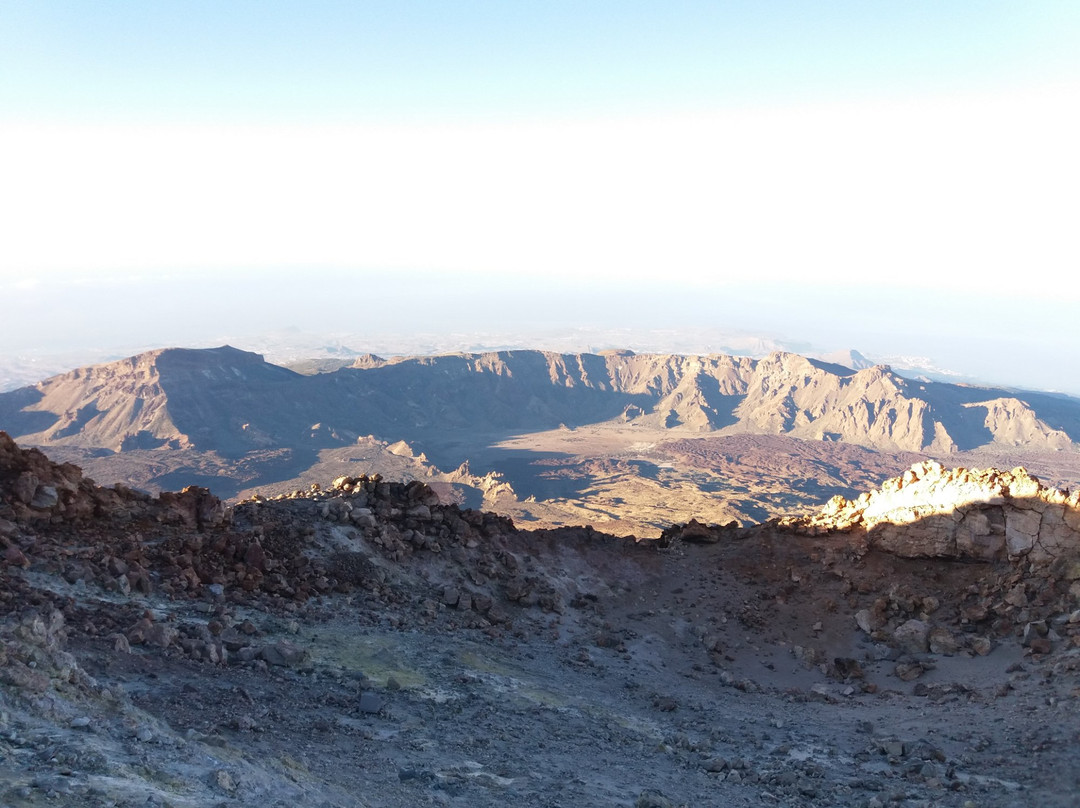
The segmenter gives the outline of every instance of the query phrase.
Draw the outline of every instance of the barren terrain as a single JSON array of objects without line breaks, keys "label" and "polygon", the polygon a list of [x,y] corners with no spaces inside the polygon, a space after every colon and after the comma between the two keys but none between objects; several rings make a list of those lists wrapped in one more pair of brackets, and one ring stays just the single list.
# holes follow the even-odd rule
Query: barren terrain
[{"label": "barren terrain", "polygon": [[0,396],[0,425],[21,440],[83,467],[93,479],[157,492],[196,484],[232,500],[304,490],[340,475],[379,474],[402,481],[417,479],[432,485],[447,502],[499,511],[523,526],[550,527],[586,524],[618,535],[657,536],[668,524],[689,521],[753,523],[819,506],[835,495],[853,496],[929,456],[950,465],[1026,466],[1057,486],[1080,485],[1080,402],[1069,397],[904,379],[883,366],[851,368],[778,352],[761,359],[720,355],[686,356],[609,351],[594,355],[520,351],[385,359],[363,355],[347,366],[305,377],[228,346],[203,350],[166,349],[79,370]]},{"label": "barren terrain", "polygon": [[[671,530],[662,542],[635,542],[584,529],[518,532],[504,519],[439,502],[431,488],[347,477],[311,495],[242,504],[231,511],[199,490],[161,498],[92,487],[73,470],[9,451],[0,483],[5,507],[0,682],[0,801],[13,806],[272,805],[354,806],[509,805],[1077,806],[1080,726],[1080,565],[897,557],[846,534],[802,535],[782,526],[703,533],[691,525]],[[910,647],[915,624],[930,629],[930,646]]]},{"label": "barren terrain", "polygon": [[[505,439],[464,430],[447,437],[448,448],[428,446],[432,458],[407,445],[367,437],[348,447],[305,453],[284,449],[255,452],[237,460],[198,450],[135,450],[116,454],[50,446],[49,455],[82,466],[89,476],[104,484],[119,483],[155,492],[197,483],[236,501],[259,493],[268,497],[305,489],[344,474],[380,474],[394,480],[421,480],[433,486],[449,502],[498,511],[525,527],[554,527],[587,524],[618,535],[654,537],[670,524],[689,521],[756,523],[772,517],[797,514],[822,505],[834,495],[852,496],[880,484],[921,459],[932,458],[951,466],[1011,468],[1022,464],[1049,484],[1065,488],[1080,486],[1080,452],[999,447],[954,454],[888,452],[837,442],[808,441],[772,435],[703,436],[614,425],[605,425],[525,434]],[[441,464],[464,460],[467,468],[444,471]]]}]

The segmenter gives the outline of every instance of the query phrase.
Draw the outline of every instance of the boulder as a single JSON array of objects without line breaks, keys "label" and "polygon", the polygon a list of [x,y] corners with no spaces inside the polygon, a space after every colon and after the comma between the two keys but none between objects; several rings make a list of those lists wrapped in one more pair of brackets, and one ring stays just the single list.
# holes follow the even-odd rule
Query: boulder
[{"label": "boulder", "polygon": [[928,643],[930,652],[936,654],[947,656],[952,656],[959,652],[961,645],[958,639],[947,629],[943,627],[935,627],[930,631]]},{"label": "boulder", "polygon": [[26,505],[30,505],[36,493],[39,483],[38,477],[30,471],[23,471],[16,479],[11,488],[12,493],[17,500]]},{"label": "boulder", "polygon": [[1027,623],[1024,628],[1022,636],[1022,644],[1026,647],[1030,647],[1038,639],[1047,637],[1049,633],[1049,628],[1046,620],[1040,620]]},{"label": "boulder", "polygon": [[286,640],[282,640],[274,644],[262,648],[259,655],[267,664],[282,667],[292,667],[300,665],[307,661],[309,655],[307,651]]},{"label": "boulder", "polygon": [[56,506],[59,501],[59,495],[56,487],[48,485],[39,485],[36,489],[33,497],[30,503],[30,507],[41,510],[47,510]]},{"label": "boulder", "polygon": [[929,649],[930,626],[921,620],[911,619],[898,626],[893,633],[893,639],[895,643],[903,652],[913,654],[926,653]]}]

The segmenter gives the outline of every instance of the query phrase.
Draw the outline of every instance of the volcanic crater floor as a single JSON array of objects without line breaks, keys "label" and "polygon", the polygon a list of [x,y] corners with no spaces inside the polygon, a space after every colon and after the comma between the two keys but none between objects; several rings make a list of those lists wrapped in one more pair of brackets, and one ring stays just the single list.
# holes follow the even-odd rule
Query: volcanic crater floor
[{"label": "volcanic crater floor", "polygon": [[[702,546],[678,543],[667,549],[632,544],[613,554],[523,537],[515,550],[523,565],[551,578],[576,581],[578,596],[555,610],[510,606],[507,621],[471,629],[458,608],[431,600],[439,559],[417,557],[392,569],[399,603],[376,602],[362,592],[320,595],[300,605],[280,599],[241,601],[210,593],[188,600],[136,594],[120,599],[84,583],[13,570],[12,580],[33,604],[54,633],[66,636],[35,671],[52,679],[36,686],[0,685],[0,805],[7,806],[522,806],[1080,806],[1080,653],[1065,644],[1048,655],[1033,654],[1014,636],[997,637],[989,654],[922,654],[920,676],[908,682],[897,675],[897,657],[857,626],[852,614],[888,592],[935,596],[943,613],[988,572],[981,565],[851,556],[841,543],[786,535]],[[281,656],[216,665],[151,645],[132,647],[82,629],[107,614],[117,623],[145,612],[161,623],[242,626],[258,644],[280,646]]]}]

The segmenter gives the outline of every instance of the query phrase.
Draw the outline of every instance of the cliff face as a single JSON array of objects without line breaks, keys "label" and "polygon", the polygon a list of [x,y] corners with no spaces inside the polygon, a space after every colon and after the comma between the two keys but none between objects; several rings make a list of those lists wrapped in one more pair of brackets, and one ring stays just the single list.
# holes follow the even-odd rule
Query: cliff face
[{"label": "cliff face", "polygon": [[1032,444],[1055,450],[1067,448],[1073,443],[1065,431],[1048,426],[1028,404],[1014,397],[1003,397],[992,400],[964,405],[975,411],[985,408],[986,412],[984,426],[993,436],[994,442],[1006,445],[1025,445]]},{"label": "cliff face", "polygon": [[135,447],[136,442],[144,447],[172,444],[178,449],[186,442],[169,415],[167,396],[162,388],[158,362],[165,351],[154,351],[119,361],[83,368],[52,378],[33,387],[16,392],[28,403],[16,412],[9,404],[5,427],[31,442],[46,445],[91,445],[118,450]]},{"label": "cliff face", "polygon": [[629,352],[562,354],[538,351],[511,351],[362,361],[358,366],[307,377],[265,362],[260,356],[226,347],[203,350],[166,349],[72,372],[0,396],[0,427],[29,444],[113,450],[198,448],[234,455],[269,448],[325,448],[350,444],[360,435],[375,434],[388,440],[411,440],[419,431],[531,432],[609,422],[699,433],[751,433],[845,442],[882,450],[945,453],[991,444],[1047,449],[1071,449],[1080,438],[1080,400],[1034,394],[1023,399],[1003,391],[910,381],[881,365],[857,371],[787,353],[775,353],[762,360],[728,356],[637,355]]},{"label": "cliff face", "polygon": [[863,533],[869,546],[907,557],[943,557],[979,560],[1023,560],[1041,564],[1080,556],[1080,491],[1070,493],[1044,486],[1022,467],[1011,471],[954,469],[948,470],[932,460],[914,465],[908,472],[851,501],[835,496],[820,513],[808,518],[785,520],[782,524],[799,532],[812,534],[839,531]]},{"label": "cliff face", "polygon": [[[78,369],[0,397],[0,426],[28,443],[63,446],[67,445],[122,450],[157,448],[188,448],[212,431],[241,418],[252,397],[261,397],[269,383],[302,378],[292,372],[264,362],[259,356],[227,347],[202,350],[168,349],[153,351],[115,362]],[[287,408],[289,395],[275,403]],[[237,431],[241,436],[246,428],[241,424]]]},{"label": "cliff face", "polygon": [[[1041,396],[1037,407],[999,391],[911,381],[880,365],[858,371],[780,351],[760,360],[722,355],[682,356],[606,352],[602,354],[561,354],[537,351],[506,351],[493,353],[401,358],[340,372],[353,375],[339,384],[363,387],[365,398],[382,396],[398,427],[410,418],[416,423],[434,423],[439,417],[460,425],[480,417],[490,424],[537,430],[561,423],[581,424],[616,419],[653,428],[679,428],[685,431],[772,434],[808,439],[841,441],[889,451],[952,452],[994,443],[1050,449],[1069,448],[1080,435],[1080,402]],[[1046,409],[1054,425],[1039,416]],[[386,418],[386,414],[371,412],[369,418]]]},{"label": "cliff face", "polygon": [[776,354],[759,362],[745,399],[737,411],[740,421],[763,432],[813,439],[830,439],[901,451],[953,451],[957,446],[942,424],[934,419],[933,405],[909,392],[909,383],[881,366],[853,373],[788,354]]}]

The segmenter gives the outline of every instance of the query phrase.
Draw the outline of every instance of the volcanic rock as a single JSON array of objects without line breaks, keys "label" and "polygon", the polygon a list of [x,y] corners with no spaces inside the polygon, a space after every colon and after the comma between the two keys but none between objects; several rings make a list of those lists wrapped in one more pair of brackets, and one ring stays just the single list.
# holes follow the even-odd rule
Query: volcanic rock
[{"label": "volcanic rock", "polygon": [[868,546],[906,557],[950,557],[989,561],[1011,558],[1043,563],[1074,555],[1080,547],[1080,490],[1070,494],[1046,487],[1021,467],[1011,471],[948,469],[933,461],[926,461],[853,501],[836,496],[814,517],[782,520],[781,526],[800,532],[855,531],[864,536]]}]

